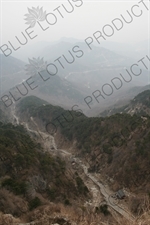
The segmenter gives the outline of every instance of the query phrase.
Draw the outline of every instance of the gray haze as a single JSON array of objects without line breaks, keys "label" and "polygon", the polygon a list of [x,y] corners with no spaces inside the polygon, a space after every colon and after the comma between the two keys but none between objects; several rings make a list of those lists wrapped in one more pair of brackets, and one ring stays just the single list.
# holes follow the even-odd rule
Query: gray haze
[{"label": "gray haze", "polygon": [[[101,70],[101,79],[100,74],[98,79],[102,80],[104,71],[105,70],[107,77],[117,75],[113,70],[120,71],[136,62],[147,55],[149,55],[150,49],[149,43],[150,37],[150,1],[139,2],[141,1],[92,1],[70,0],[70,2],[73,6],[74,10],[70,13],[65,12],[63,5],[69,10],[69,0],[61,1],[25,1],[21,0],[15,1],[11,0],[9,1],[0,1],[0,8],[1,14],[0,21],[1,29],[0,42],[0,46],[6,47],[7,44],[10,48],[10,42],[16,49],[20,45],[20,47],[17,51],[13,50],[10,56],[3,58],[1,56],[1,63],[0,84],[1,93],[14,86],[26,79],[27,79],[27,75],[25,74],[24,67],[28,62],[28,58],[35,58],[40,57],[48,61],[53,61],[73,48],[73,46],[78,45],[84,50],[85,54],[83,58],[76,61],[73,65],[69,65],[68,68],[60,72],[63,78],[67,78],[69,82],[76,83],[75,76],[69,76],[70,73],[78,73],[80,78],[86,72],[90,70],[89,80],[82,81],[86,87],[88,91],[94,90],[96,84],[93,83],[92,77],[95,72],[95,69]],[[56,19],[56,23],[53,25],[49,25],[46,20],[45,21],[40,13],[41,25],[45,30],[43,31],[37,23],[33,27],[28,29],[28,33],[35,37],[31,40],[24,31],[30,26],[25,23],[25,19],[31,8],[37,9],[38,5],[40,9],[42,6],[44,11],[52,17],[47,17],[51,23]],[[149,74],[147,70],[144,70],[144,78],[141,77],[136,80],[136,85],[140,83],[144,85],[149,83]],[[88,38],[93,41],[93,45],[97,47],[95,50],[91,51],[85,41]],[[22,33],[28,38],[26,45],[21,45],[19,43],[16,38],[24,41]],[[132,14],[133,20],[131,23],[124,22],[122,16],[130,20],[128,13]],[[106,40],[94,38],[94,32],[98,37],[98,32],[103,34]],[[104,35],[104,26],[106,34],[110,34],[111,30],[110,27],[113,27],[114,31],[111,35]],[[11,56],[23,61],[24,62],[11,60]],[[118,28],[122,25],[117,23],[120,19],[123,23],[122,28]],[[118,31],[111,22],[115,20]],[[106,48],[101,51],[100,47]],[[134,16],[132,11],[134,6]],[[36,15],[35,10],[32,14]],[[11,75],[15,76],[9,79]],[[31,15],[27,16],[31,19]],[[134,86],[133,81],[131,86]],[[75,85],[80,85],[80,83]]]}]

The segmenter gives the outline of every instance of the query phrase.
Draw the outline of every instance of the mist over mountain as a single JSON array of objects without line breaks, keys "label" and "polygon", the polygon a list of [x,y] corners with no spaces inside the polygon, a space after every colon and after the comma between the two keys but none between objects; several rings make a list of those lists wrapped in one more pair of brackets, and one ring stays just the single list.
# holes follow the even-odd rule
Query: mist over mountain
[{"label": "mist over mountain", "polygon": [[150,53],[150,38],[149,19],[150,5],[147,0],[135,1],[90,1],[76,0],[54,1],[20,1],[2,1],[1,7],[0,64],[0,225],[150,225]]},{"label": "mist over mountain", "polygon": [[[37,57],[36,54],[32,53],[34,59],[43,58],[44,62],[51,65],[48,69],[50,73],[55,74],[51,76],[45,71],[45,77],[44,79],[39,76],[40,71],[40,67],[37,62],[36,67],[39,70],[34,73],[29,70],[27,74],[27,65],[34,70],[34,65],[27,64],[12,57],[6,58],[2,55],[3,67],[3,75],[1,77],[1,97],[2,93],[10,96],[9,90],[16,93],[16,88],[19,84],[20,89],[25,89],[24,84],[28,90],[28,96],[33,94],[55,105],[59,105],[69,109],[72,106],[79,103],[85,114],[90,115],[88,116],[96,115],[101,111],[105,110],[109,106],[114,105],[119,101],[126,101],[132,98],[132,87],[141,86],[145,86],[149,81],[149,71],[147,70],[149,61],[145,56],[144,62],[147,67],[145,68],[142,63],[138,65],[142,70],[142,74],[139,76],[132,76],[131,82],[125,82],[124,79],[128,80],[129,75],[126,70],[130,70],[131,66],[136,63],[134,60],[129,57],[123,56],[105,48],[99,47],[92,45],[90,50],[85,43],[79,41],[74,44],[75,39],[63,38],[61,40],[50,44],[46,43],[39,45],[35,52],[38,51],[41,57]],[[111,93],[110,87],[113,88],[112,94],[108,94],[105,99],[101,98],[97,99],[92,94],[97,95],[101,92],[103,87],[105,87],[105,92]],[[34,90],[31,90],[28,86],[27,81],[31,76],[38,87]],[[87,103],[88,95],[91,100],[91,109]],[[139,74],[139,68],[134,68],[135,73]],[[24,97],[20,93],[19,97]],[[114,84],[111,83],[114,78]],[[6,61],[8,66],[6,68]],[[10,73],[14,70],[13,74]]]},{"label": "mist over mountain", "polygon": [[125,104],[121,107],[119,107],[119,103],[117,108],[117,105],[112,107],[113,108],[103,111],[105,112],[100,113],[100,116],[108,116],[113,115],[117,113],[123,114],[121,113],[127,113],[131,115],[135,115],[134,114],[141,116],[150,116],[150,104],[149,106],[150,100],[150,88],[146,87],[145,86],[145,91],[144,91],[140,93],[131,100],[129,104]]},{"label": "mist over mountain", "polygon": [[115,42],[102,42],[100,46],[96,45],[87,45],[81,40],[63,37],[59,40],[53,42],[43,41],[27,46],[23,56],[16,52],[15,57],[6,57],[1,54],[0,77],[0,90],[1,94],[0,107],[0,223],[9,225],[15,223],[19,225],[26,224],[58,225],[109,224],[121,225],[132,224],[149,224],[150,168],[150,88],[149,83],[150,75],[149,66],[150,60],[147,49],[147,40],[139,43],[139,45],[123,44]]},{"label": "mist over mountain", "polygon": [[[130,44],[132,43],[123,43],[112,41],[106,40],[108,41],[102,41],[100,45],[95,42],[93,45],[96,47],[102,48],[106,48],[106,49],[114,52],[120,55],[125,56],[129,58],[137,60],[143,55],[143,56],[149,53],[148,47],[150,42],[150,40],[149,39],[145,39],[144,41],[137,42]],[[30,58],[40,56],[42,57],[41,53],[45,53],[43,52],[48,50],[46,49],[57,44],[64,42],[71,44],[73,46],[77,44],[78,43],[83,43],[84,41],[85,40],[78,39],[71,37],[63,37],[55,41],[50,41],[52,42],[44,41],[37,42],[27,45],[24,51],[24,54],[18,51],[12,55],[14,55],[14,57],[19,58],[27,63],[28,60],[26,59]],[[52,52],[55,53],[55,52],[56,51]],[[63,53],[62,51],[61,54]],[[32,52],[31,50],[32,48]]]},{"label": "mist over mountain", "polygon": [[[149,89],[138,94],[128,105],[117,110],[112,109],[113,115],[106,114],[106,118],[98,117],[87,118],[78,107],[72,110],[66,110],[59,106],[55,106],[35,96],[28,96],[6,109],[1,103],[0,106],[0,123],[1,137],[0,154],[1,180],[0,193],[1,197],[0,202],[0,208],[2,212],[12,214],[13,222],[17,216],[17,222],[29,222],[32,220],[36,221],[34,214],[38,215],[38,210],[41,210],[42,214],[38,217],[40,221],[62,224],[74,224],[77,220],[80,209],[80,204],[85,206],[85,211],[84,218],[89,219],[87,210],[91,210],[93,217],[92,221],[116,221],[113,217],[113,209],[117,214],[119,219],[121,215],[124,221],[130,221],[137,217],[141,212],[145,200],[149,198],[149,189],[150,185],[149,174],[149,151],[150,97]],[[125,194],[125,199],[120,202],[116,203],[112,197],[116,191],[123,187]],[[105,204],[108,207],[106,211],[102,211]],[[70,210],[68,218],[67,213],[68,206]],[[74,216],[71,214],[75,206]],[[48,211],[43,216],[44,209]],[[52,209],[51,215],[47,214]],[[138,201],[138,206],[134,203]],[[15,205],[16,200],[18,204]]]},{"label": "mist over mountain", "polygon": [[4,55],[0,54],[0,90],[1,96],[3,92],[7,91],[11,88],[17,84],[22,82],[23,79],[26,79],[25,70],[25,63],[19,59],[12,57],[11,56],[7,58]]}]

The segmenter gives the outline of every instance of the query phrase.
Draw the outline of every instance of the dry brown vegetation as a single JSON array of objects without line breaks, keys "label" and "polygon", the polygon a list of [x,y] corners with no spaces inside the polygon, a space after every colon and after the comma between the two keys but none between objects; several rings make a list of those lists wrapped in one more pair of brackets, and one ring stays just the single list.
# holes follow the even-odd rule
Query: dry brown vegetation
[{"label": "dry brown vegetation", "polygon": [[[137,116],[123,115],[115,115],[108,118],[86,118],[83,114],[79,119],[76,113],[76,118],[70,126],[66,125],[65,129],[58,128],[58,133],[68,143],[77,143],[77,156],[81,156],[89,162],[90,168],[89,172],[101,172],[102,176],[106,174],[113,178],[114,182],[113,187],[123,186],[134,192],[138,197],[130,197],[129,202],[130,211],[134,214],[135,218],[133,221],[129,221],[118,214],[109,208],[110,214],[105,215],[101,212],[96,212],[92,208],[83,206],[85,199],[89,198],[89,193],[81,178],[72,171],[68,166],[66,162],[59,157],[55,158],[48,154],[41,152],[44,150],[38,145],[34,147],[34,143],[30,140],[22,126],[14,127],[10,124],[6,125],[0,124],[1,134],[0,157],[0,210],[4,213],[0,213],[0,225],[22,225],[26,223],[38,225],[50,225],[54,224],[65,225],[150,225],[150,212],[149,191],[150,185],[149,180],[150,158],[149,148],[150,146],[150,117],[143,123],[143,119]],[[51,119],[57,113],[65,112],[63,109],[48,106],[39,108],[39,114],[36,108],[32,107],[30,112],[32,116],[38,117],[39,121],[41,116],[41,122],[49,120],[50,109],[52,112]],[[146,198],[141,197],[140,192],[145,192],[147,196]],[[134,122],[135,127],[130,125]],[[114,139],[114,132],[117,137]],[[26,104],[24,108],[28,108]]]},{"label": "dry brown vegetation", "polygon": [[[50,225],[54,224],[65,225],[149,225],[150,223],[150,205],[148,200],[149,199],[145,200],[145,205],[143,205],[143,211],[142,215],[139,215],[135,217],[134,221],[129,221],[124,218],[123,218],[115,212],[110,209],[111,214],[108,216],[104,216],[104,215],[100,213],[100,214],[95,213],[92,209],[83,207],[78,205],[71,206],[67,206],[67,207],[62,204],[57,204],[57,205],[53,203],[50,204],[45,206],[41,206],[34,210],[35,211],[30,212],[18,219],[14,218],[12,215],[8,214],[0,214],[0,224],[3,225],[21,225],[21,221],[24,225],[25,223],[29,224],[40,225]],[[32,224],[31,221],[35,221]]]}]

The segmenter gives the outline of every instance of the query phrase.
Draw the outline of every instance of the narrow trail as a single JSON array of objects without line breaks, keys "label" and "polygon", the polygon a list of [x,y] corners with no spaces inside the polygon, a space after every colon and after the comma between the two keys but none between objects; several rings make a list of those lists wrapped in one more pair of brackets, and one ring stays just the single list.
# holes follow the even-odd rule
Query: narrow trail
[{"label": "narrow trail", "polygon": [[[36,136],[40,138],[40,139],[44,145],[45,150],[46,150],[52,153],[53,152],[58,152],[63,155],[64,155],[70,159],[71,157],[75,158],[73,155],[65,150],[61,149],[57,149],[57,145],[56,145],[54,137],[50,135],[40,131],[38,125],[33,118],[34,117],[30,117],[30,121],[33,123],[36,128],[36,130],[30,129],[28,123],[24,122],[20,123],[19,120],[19,119],[16,115],[16,110],[15,105],[14,103],[12,108],[13,109],[11,109],[14,120],[14,124],[20,125],[19,124],[23,125],[27,130],[29,133],[33,133],[37,135]],[[135,218],[125,209],[121,207],[118,205],[113,204],[113,200],[111,203],[110,198],[110,192],[107,187],[103,185],[100,181],[98,181],[96,177],[88,172],[88,167],[85,165],[83,163],[80,159],[76,158],[76,159],[79,164],[83,169],[85,175],[97,186],[99,190],[99,194],[102,194],[104,198],[107,205],[117,212],[125,218],[130,221],[134,221]],[[95,187],[93,185],[93,191]]]},{"label": "narrow trail", "polygon": [[44,140],[46,145],[48,141],[48,146],[47,146],[48,148],[50,142],[51,145],[51,149],[57,150],[57,146],[55,142],[55,140],[53,136],[49,134],[44,133],[46,132],[41,132],[39,129],[38,124],[34,121],[33,117],[30,117],[30,119],[33,123],[34,124],[39,135],[40,135],[43,140],[43,142]]},{"label": "narrow trail", "polygon": [[[89,172],[88,174],[88,167],[82,163],[83,162],[79,159],[75,158],[76,160],[80,165],[83,169],[84,170],[84,174],[97,186],[99,190],[99,194],[101,195],[102,194],[105,200],[106,204],[121,215],[128,220],[132,222],[133,220],[134,222],[135,218],[131,213],[127,211],[128,210],[112,202],[115,200],[111,199],[110,199],[111,194],[107,187],[103,184],[101,182],[97,181],[97,179],[93,174],[92,176]],[[68,153],[68,152],[64,150],[63,149],[63,153],[69,154]],[[93,193],[95,193],[95,190],[93,190]],[[95,189],[95,187],[92,188]],[[95,200],[95,202],[94,205],[96,202]]]},{"label": "narrow trail", "polygon": [[118,205],[116,205],[112,203],[111,204],[110,198],[110,194],[107,192],[109,192],[105,186],[101,183],[98,181],[97,180],[94,176],[88,173],[88,169],[87,166],[86,166],[82,164],[82,166],[84,170],[84,172],[93,182],[94,183],[99,187],[100,191],[100,192],[104,197],[107,204],[108,205],[112,208],[117,212],[127,219],[127,220],[131,221],[135,221],[133,220],[135,219],[132,214],[125,209],[124,209]]},{"label": "narrow trail", "polygon": [[14,101],[15,100],[11,100],[13,101],[13,104],[11,108],[11,112],[14,119],[13,122],[14,125],[19,125],[19,119],[16,115],[16,105]]},{"label": "narrow trail", "polygon": [[13,119],[12,123],[15,125],[23,125],[29,133],[33,133],[34,134],[38,137],[39,137],[39,138],[43,144],[45,149],[48,151],[52,151],[53,149],[53,151],[57,150],[57,147],[53,136],[50,135],[40,131],[38,126],[36,122],[34,121],[33,117],[30,117],[30,119],[31,123],[35,126],[35,130],[30,128],[29,127],[28,123],[26,122],[20,122],[20,120],[18,116],[16,114],[16,105],[14,101],[13,100],[13,104],[11,108],[11,112]]}]

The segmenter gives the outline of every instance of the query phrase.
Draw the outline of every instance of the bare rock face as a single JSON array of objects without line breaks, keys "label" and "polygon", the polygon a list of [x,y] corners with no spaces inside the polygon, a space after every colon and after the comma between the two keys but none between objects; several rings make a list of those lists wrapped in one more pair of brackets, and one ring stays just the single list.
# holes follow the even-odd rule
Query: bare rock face
[{"label": "bare rock face", "polygon": [[11,224],[16,223],[16,224],[20,222],[20,220],[15,218],[10,214],[1,214],[0,212],[0,224],[7,225]]},{"label": "bare rock face", "polygon": [[46,188],[47,183],[46,182],[43,178],[42,176],[38,175],[39,176],[34,176],[30,177],[30,181],[35,190],[45,190]]}]

